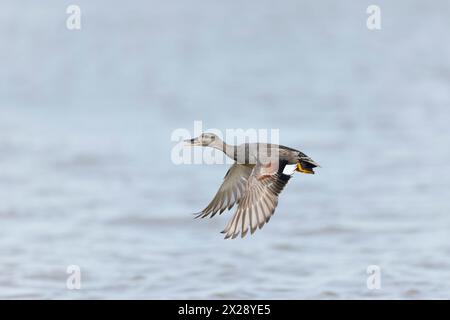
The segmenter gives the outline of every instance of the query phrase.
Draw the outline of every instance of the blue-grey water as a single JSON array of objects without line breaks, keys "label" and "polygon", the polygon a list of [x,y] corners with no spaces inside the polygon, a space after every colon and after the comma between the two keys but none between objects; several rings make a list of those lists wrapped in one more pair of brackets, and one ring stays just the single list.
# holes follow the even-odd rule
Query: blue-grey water
[{"label": "blue-grey water", "polygon": [[[450,298],[450,38],[450,3],[446,1],[268,1],[206,1],[19,1],[2,1],[0,7],[0,298],[19,299],[197,298],[376,299]],[[192,213],[201,210],[212,198],[227,169],[227,165],[175,165],[171,160],[171,133],[178,128],[193,130],[194,120],[202,120],[205,128],[279,128],[281,143],[302,150],[322,165],[315,175],[296,174],[281,195],[277,210],[270,223],[250,237],[225,242],[220,233],[233,213],[229,213],[206,220],[192,220]],[[66,27],[66,7],[72,3],[81,6],[81,30],[69,31]],[[381,6],[381,30],[368,31],[366,7],[372,3]],[[78,265],[81,270],[81,290],[69,290],[66,285],[68,265]],[[381,267],[381,289],[369,290],[366,284],[368,265]]]}]

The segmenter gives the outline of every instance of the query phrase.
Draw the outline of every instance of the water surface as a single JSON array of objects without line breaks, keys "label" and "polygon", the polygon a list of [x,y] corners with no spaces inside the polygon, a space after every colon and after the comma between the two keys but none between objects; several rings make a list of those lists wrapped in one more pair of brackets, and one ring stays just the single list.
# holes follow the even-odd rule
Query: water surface
[{"label": "water surface", "polygon": [[[382,30],[370,32],[365,26],[367,2],[349,4],[330,1],[188,1],[127,1],[80,1],[83,28],[78,32],[65,29],[66,3],[3,1],[0,12],[0,70],[0,287],[0,298],[43,299],[111,298],[304,299],[449,298],[450,286],[450,192],[449,120],[450,116],[450,43],[448,39],[450,8],[448,1],[423,2],[419,1],[378,1],[382,11]],[[313,175],[295,175],[281,196],[278,209],[268,225],[250,237],[225,242],[220,233],[232,213],[205,220],[193,220],[191,214],[202,209],[211,200],[228,167],[224,165],[173,165],[169,154],[175,144],[169,137],[175,128],[193,129],[193,120],[202,120],[206,128],[278,128],[282,144],[304,151],[323,166]],[[66,267],[79,264],[82,274],[82,290],[66,289]],[[381,290],[366,289],[366,267],[378,264],[382,273]]]}]

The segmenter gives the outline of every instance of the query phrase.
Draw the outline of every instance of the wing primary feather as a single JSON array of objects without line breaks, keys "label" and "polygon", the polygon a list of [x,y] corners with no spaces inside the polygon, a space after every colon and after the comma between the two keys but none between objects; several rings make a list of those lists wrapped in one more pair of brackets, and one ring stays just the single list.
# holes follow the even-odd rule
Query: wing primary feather
[{"label": "wing primary feather", "polygon": [[[278,197],[291,177],[282,173],[283,168],[274,168],[272,173],[270,173],[270,167],[265,166],[264,168],[258,163],[247,177],[239,177],[239,182],[235,184],[235,188],[226,191],[225,200],[219,207],[221,211],[225,207],[229,209],[236,203],[238,206],[236,212],[222,232],[225,234],[225,239],[234,239],[240,234],[243,239],[248,233],[253,234],[257,229],[261,229],[264,225],[268,223],[278,204]],[[228,175],[232,177],[232,169]],[[215,206],[211,211],[215,211]]]}]

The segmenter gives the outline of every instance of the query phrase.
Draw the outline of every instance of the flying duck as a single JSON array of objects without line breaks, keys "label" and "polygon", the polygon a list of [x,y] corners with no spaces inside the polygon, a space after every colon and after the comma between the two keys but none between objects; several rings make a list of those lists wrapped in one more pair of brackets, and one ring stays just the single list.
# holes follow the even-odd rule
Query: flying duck
[{"label": "flying duck", "polygon": [[270,219],[273,214],[278,203],[278,197],[293,174],[283,174],[286,165],[296,165],[296,171],[308,174],[314,174],[314,168],[320,166],[306,155],[298,150],[280,145],[264,143],[246,143],[235,146],[227,144],[216,135],[211,133],[204,133],[196,138],[185,140],[189,146],[196,146],[211,147],[222,151],[229,157],[235,161],[226,174],[223,182],[215,196],[208,206],[200,212],[196,214],[196,218],[212,217],[218,213],[220,214],[226,210],[230,210],[237,203],[237,210],[223,231],[226,239],[235,239],[240,233],[243,238],[250,231],[252,235],[257,228],[261,229]]}]

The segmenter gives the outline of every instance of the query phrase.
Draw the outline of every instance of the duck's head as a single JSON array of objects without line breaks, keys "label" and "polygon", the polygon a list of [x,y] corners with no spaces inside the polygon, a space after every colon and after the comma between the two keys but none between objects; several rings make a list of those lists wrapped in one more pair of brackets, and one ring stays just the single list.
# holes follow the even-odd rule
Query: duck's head
[{"label": "duck's head", "polygon": [[211,133],[204,133],[199,136],[195,138],[185,140],[189,146],[209,146],[219,140],[219,139],[215,134]]}]

